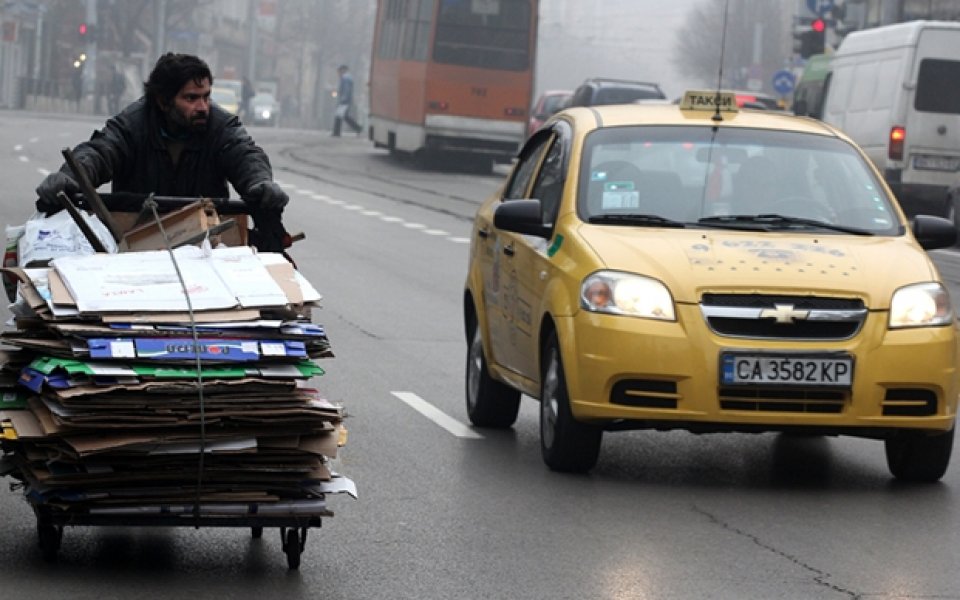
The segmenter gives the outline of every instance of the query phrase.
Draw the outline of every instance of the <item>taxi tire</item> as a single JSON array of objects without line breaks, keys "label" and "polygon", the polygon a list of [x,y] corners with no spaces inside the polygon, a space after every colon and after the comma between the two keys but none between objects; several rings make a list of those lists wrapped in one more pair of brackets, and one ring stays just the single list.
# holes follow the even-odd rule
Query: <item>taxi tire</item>
[{"label": "taxi tire", "polygon": [[954,428],[948,432],[937,434],[906,431],[900,432],[885,440],[885,450],[889,470],[898,480],[914,482],[938,482],[946,472],[952,453],[954,437]]},{"label": "taxi tire", "polygon": [[557,337],[554,332],[546,343],[543,355],[545,359],[542,368],[540,403],[540,433],[542,457],[547,466],[554,471],[577,473],[585,473],[595,466],[599,456],[603,430],[597,426],[577,421],[572,414],[562,361]]},{"label": "taxi tire", "polygon": [[487,362],[485,358],[479,323],[475,323],[467,355],[465,373],[465,394],[467,413],[472,424],[479,427],[494,428],[509,428],[516,422],[520,404],[520,392],[503,383],[492,378],[489,374]]}]

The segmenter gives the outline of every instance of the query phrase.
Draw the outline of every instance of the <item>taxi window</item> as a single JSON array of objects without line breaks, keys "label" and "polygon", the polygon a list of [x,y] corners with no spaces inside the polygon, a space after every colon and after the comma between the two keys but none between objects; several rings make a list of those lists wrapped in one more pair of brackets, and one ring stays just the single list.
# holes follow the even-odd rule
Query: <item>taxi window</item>
[{"label": "taxi window", "polygon": [[562,145],[559,140],[555,140],[550,146],[531,193],[531,197],[540,200],[542,209],[542,222],[546,225],[553,225],[558,214],[561,201],[564,180],[563,175],[563,160]]},{"label": "taxi window", "polygon": [[903,228],[889,198],[864,159],[851,144],[837,138],[796,132],[738,128],[720,128],[714,132],[709,126],[638,126],[598,129],[586,138],[581,161],[577,211],[582,219],[616,213],[654,215],[688,224],[709,216],[777,214],[823,221],[834,225],[857,228],[881,235],[898,235]]},{"label": "taxi window", "polygon": [[552,136],[548,134],[531,139],[521,153],[504,195],[504,199],[517,199],[526,198],[526,192],[532,179],[543,154],[548,147]]}]

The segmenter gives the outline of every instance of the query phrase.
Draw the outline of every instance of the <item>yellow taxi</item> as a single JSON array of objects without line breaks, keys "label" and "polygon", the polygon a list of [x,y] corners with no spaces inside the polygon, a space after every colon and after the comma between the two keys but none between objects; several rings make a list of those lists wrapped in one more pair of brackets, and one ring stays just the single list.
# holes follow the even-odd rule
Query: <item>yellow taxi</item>
[{"label": "yellow taxi", "polygon": [[539,400],[541,450],[546,465],[557,471],[587,471],[597,463],[603,431],[680,428],[698,432],[781,432],[855,436],[884,440],[888,467],[898,480],[937,481],[945,474],[952,450],[958,395],[958,329],[949,293],[925,250],[953,245],[957,234],[952,222],[923,214],[908,222],[879,173],[850,138],[820,121],[770,111],[738,109],[734,93],[688,92],[679,105],[625,105],[567,109],[557,114],[526,142],[504,186],[482,204],[475,217],[463,303],[468,346],[465,379],[467,413],[475,426],[506,428],[516,423],[521,393]]},{"label": "yellow taxi", "polygon": [[214,85],[211,89],[211,99],[227,112],[233,115],[238,115],[240,100],[235,91],[230,87]]}]

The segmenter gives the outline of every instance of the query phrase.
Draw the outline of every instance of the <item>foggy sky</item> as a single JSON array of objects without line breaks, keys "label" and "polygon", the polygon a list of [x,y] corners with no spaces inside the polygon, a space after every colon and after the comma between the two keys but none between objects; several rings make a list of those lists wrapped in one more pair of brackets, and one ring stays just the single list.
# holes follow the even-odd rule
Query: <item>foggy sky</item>
[{"label": "foggy sky", "polygon": [[689,11],[700,3],[721,0],[540,0],[541,25],[538,52],[538,73],[537,90],[552,89],[573,89],[587,77],[596,76],[659,82],[669,98],[678,96],[686,89],[699,84],[685,79],[672,68],[672,56],[678,47],[677,32]]}]

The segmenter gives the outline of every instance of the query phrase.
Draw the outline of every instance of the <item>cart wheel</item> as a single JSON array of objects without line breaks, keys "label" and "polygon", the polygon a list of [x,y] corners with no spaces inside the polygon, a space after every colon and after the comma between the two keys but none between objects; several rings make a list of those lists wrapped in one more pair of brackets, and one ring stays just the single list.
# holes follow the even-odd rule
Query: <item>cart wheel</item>
[{"label": "cart wheel", "polygon": [[293,570],[298,569],[300,562],[300,556],[305,546],[308,527],[302,527],[298,533],[297,528],[280,528],[282,548],[287,557],[288,565],[289,569]]},{"label": "cart wheel", "polygon": [[48,562],[55,562],[58,554],[61,543],[63,529],[48,523],[42,522],[38,522],[38,538],[39,544],[44,560]]},{"label": "cart wheel", "polygon": [[251,528],[251,534],[253,539],[258,539],[262,538],[263,532],[263,526],[255,526]]}]

